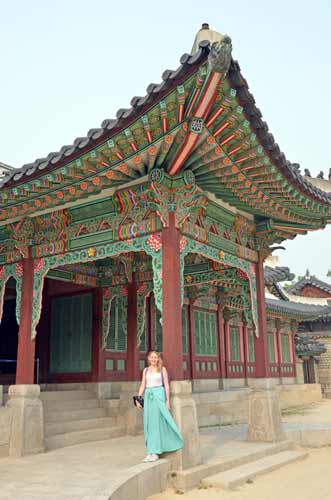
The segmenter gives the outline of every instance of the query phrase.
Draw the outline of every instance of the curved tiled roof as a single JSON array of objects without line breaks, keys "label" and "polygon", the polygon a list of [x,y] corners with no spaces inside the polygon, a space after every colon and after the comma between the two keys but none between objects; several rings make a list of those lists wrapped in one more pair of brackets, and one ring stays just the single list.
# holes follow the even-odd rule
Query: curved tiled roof
[{"label": "curved tiled roof", "polygon": [[[194,55],[184,54],[180,60],[180,66],[175,70],[166,70],[162,76],[162,82],[158,84],[151,83],[147,88],[147,94],[143,97],[133,97],[131,101],[131,107],[127,109],[119,109],[115,119],[107,119],[103,121],[100,128],[90,129],[86,137],[78,137],[72,145],[63,146],[59,152],[52,152],[45,158],[38,159],[31,163],[25,165],[20,169],[16,169],[7,176],[0,185],[0,187],[13,186],[29,178],[36,176],[41,171],[48,172],[69,162],[108,139],[125,127],[142,114],[182,81],[186,79],[208,56],[210,43],[202,40],[199,45],[199,49]],[[250,92],[247,82],[241,73],[239,63],[232,59],[228,75],[229,80],[232,86],[237,92],[238,98],[244,113],[269,157],[281,173],[285,177],[294,185],[298,187],[308,196],[331,206],[331,193],[324,192],[314,186],[300,174],[298,164],[289,162],[269,131],[268,126],[262,119],[262,112],[256,107],[254,97]]]},{"label": "curved tiled roof", "polygon": [[267,123],[262,120],[262,114],[255,104],[255,100],[249,89],[248,83],[242,75],[240,69],[239,63],[233,60],[229,72],[229,76],[231,83],[236,90],[240,102],[243,107],[246,116],[255,129],[256,134],[264,148],[268,151],[268,155],[284,176],[294,184],[300,186],[309,195],[315,197],[319,201],[331,204],[331,193],[327,193],[314,186],[304,177],[300,173],[300,165],[296,163],[292,163],[287,160],[284,153],[280,149],[279,145],[275,141],[274,137],[269,131]]},{"label": "curved tiled roof", "polygon": [[310,356],[318,356],[327,351],[324,345],[316,340],[311,336],[307,335],[297,334],[295,336],[295,346],[296,354],[299,356],[309,355]]},{"label": "curved tiled roof", "polygon": [[294,279],[295,275],[291,273],[289,268],[287,267],[274,267],[265,266],[264,269],[264,280],[266,285],[270,285],[284,281],[290,281]]},{"label": "curved tiled roof", "polygon": [[288,292],[293,294],[296,295],[300,295],[300,291],[307,285],[315,287],[325,292],[327,292],[331,293],[331,285],[313,276],[306,276],[302,278],[296,283],[288,289]]},{"label": "curved tiled roof", "polygon": [[290,316],[294,318],[305,320],[312,320],[318,318],[322,316],[331,314],[331,306],[315,305],[296,302],[285,301],[276,299],[266,298],[267,313],[268,312],[277,314],[278,313]]},{"label": "curved tiled roof", "polygon": [[269,285],[270,292],[281,300],[285,301],[289,301],[289,299],[282,287],[279,283],[275,283],[270,286]]},{"label": "curved tiled roof", "polygon": [[70,161],[110,138],[139,116],[145,113],[152,105],[186,78],[207,58],[209,51],[209,41],[200,42],[199,50],[193,55],[187,54],[183,54],[180,59],[180,66],[175,70],[165,70],[162,75],[162,82],[158,84],[151,83],[146,90],[146,95],[142,97],[135,96],[130,100],[131,107],[126,109],[122,108],[117,111],[115,119],[105,119],[102,123],[100,128],[94,128],[89,130],[86,137],[79,137],[75,139],[72,145],[63,146],[59,152],[52,152],[45,158],[38,159],[31,163],[23,165],[21,169],[16,169],[0,184],[0,188],[8,185],[17,183],[25,177],[29,177],[41,171],[47,172],[64,164]]}]

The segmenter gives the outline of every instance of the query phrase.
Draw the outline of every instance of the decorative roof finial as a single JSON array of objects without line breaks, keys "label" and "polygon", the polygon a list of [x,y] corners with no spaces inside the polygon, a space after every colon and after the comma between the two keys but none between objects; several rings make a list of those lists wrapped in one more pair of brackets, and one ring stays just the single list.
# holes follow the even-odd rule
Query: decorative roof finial
[{"label": "decorative roof finial", "polygon": [[310,273],[309,269],[306,269],[306,277],[305,275],[306,278],[310,278]]},{"label": "decorative roof finial", "polygon": [[227,35],[223,35],[220,41],[217,41],[212,44],[208,58],[209,65],[211,70],[217,73],[227,73],[229,69],[231,63],[232,53],[232,43],[231,38]]},{"label": "decorative roof finial", "polygon": [[202,23],[201,27],[197,33],[194,42],[193,47],[191,53],[192,55],[196,53],[199,49],[199,46],[200,42],[205,41],[209,42],[210,46],[212,46],[215,42],[219,42],[223,39],[223,35],[215,31],[210,29],[209,23]]}]

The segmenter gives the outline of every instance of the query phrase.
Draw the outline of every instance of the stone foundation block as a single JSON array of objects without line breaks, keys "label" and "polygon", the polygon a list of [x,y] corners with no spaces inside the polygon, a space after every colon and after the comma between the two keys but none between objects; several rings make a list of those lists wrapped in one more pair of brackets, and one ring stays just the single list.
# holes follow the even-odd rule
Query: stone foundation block
[{"label": "stone foundation block", "polygon": [[246,385],[246,379],[242,378],[238,379],[232,378],[234,379],[229,378],[231,379],[223,379],[222,383],[223,387],[224,390],[228,390],[240,388],[244,388]]},{"label": "stone foundation block", "polygon": [[171,412],[182,434],[184,441],[184,448],[174,453],[164,454],[165,457],[171,459],[171,470],[180,470],[195,466],[201,463],[200,444],[196,406],[192,393],[192,385],[190,381],[173,381],[171,384]]},{"label": "stone foundation block", "polygon": [[143,430],[143,411],[137,408],[133,404],[133,396],[138,394],[138,391],[140,386],[140,382],[123,382],[121,388],[118,417],[120,422],[124,422],[126,427],[127,434],[134,435],[141,433]]},{"label": "stone foundation block", "polygon": [[11,410],[12,414],[12,418],[9,443],[9,456],[18,457],[31,454],[39,453],[44,451],[44,431],[43,408],[40,398],[40,385],[15,385],[9,387],[9,398],[7,405]]},{"label": "stone foundation block", "polygon": [[271,379],[256,379],[255,384],[249,394],[248,409],[248,441],[254,441],[275,442],[284,439],[284,433],[283,435],[280,409],[279,396],[275,386],[275,382]]},{"label": "stone foundation block", "polygon": [[100,399],[110,399],[112,396],[112,383],[110,382],[98,382],[96,383],[95,384],[95,393],[97,398]]}]

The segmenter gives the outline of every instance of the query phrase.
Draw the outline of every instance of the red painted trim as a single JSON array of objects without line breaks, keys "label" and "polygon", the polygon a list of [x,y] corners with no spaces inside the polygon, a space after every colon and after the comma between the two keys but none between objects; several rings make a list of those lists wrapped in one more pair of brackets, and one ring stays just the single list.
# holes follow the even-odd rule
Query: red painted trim
[{"label": "red painted trim", "polygon": [[71,289],[73,290],[64,290],[63,292],[57,291],[55,292],[57,293],[49,293],[49,296],[51,300],[56,299],[54,298],[73,296],[80,295],[88,293],[93,293],[94,289],[95,288],[90,287],[88,288],[84,287],[82,288],[77,290]]},{"label": "red painted trim", "polygon": [[15,384],[15,380],[16,376],[15,374],[0,374],[0,385],[13,385]]},{"label": "red painted trim", "polygon": [[189,132],[186,140],[182,147],[179,151],[177,155],[177,157],[174,163],[170,169],[169,172],[170,175],[174,175],[178,172],[189,155],[196,144],[199,138],[199,135],[195,133]]},{"label": "red painted trim", "polygon": [[91,372],[88,373],[86,372],[82,373],[58,373],[54,374],[50,373],[48,377],[48,382],[51,383],[67,383],[86,382],[90,382],[92,381]]},{"label": "red painted trim", "polygon": [[88,287],[84,285],[80,285],[75,283],[67,282],[59,280],[46,278],[48,282],[48,294],[51,296],[61,296],[72,295],[81,293],[85,292],[91,292],[93,289],[93,287]]},{"label": "red painted trim", "polygon": [[[197,107],[192,114],[196,117],[206,119],[214,102],[218,89],[218,85],[221,81],[222,75],[218,73],[212,72],[210,75],[208,80],[198,101]],[[175,160],[169,171],[169,175],[175,175],[181,168],[183,164],[195,146],[199,138],[198,134],[189,131],[185,142],[177,155]]]}]

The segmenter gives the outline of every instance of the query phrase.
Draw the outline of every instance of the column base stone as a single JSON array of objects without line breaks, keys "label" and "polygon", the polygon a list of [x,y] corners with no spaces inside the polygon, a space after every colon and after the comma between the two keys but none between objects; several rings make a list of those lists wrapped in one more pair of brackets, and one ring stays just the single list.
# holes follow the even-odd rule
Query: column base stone
[{"label": "column base stone", "polygon": [[7,405],[12,411],[12,420],[9,444],[9,455],[15,457],[19,457],[31,454],[40,453],[44,451],[44,430],[43,407],[40,398],[40,385],[14,385],[9,387],[9,398]]},{"label": "column base stone", "polygon": [[120,419],[123,419],[125,424],[126,429],[126,433],[130,435],[136,435],[143,432],[143,411],[135,407],[133,403],[133,396],[138,394],[138,391],[140,386],[140,382],[123,382],[121,386],[119,410]]},{"label": "column base stone", "polygon": [[192,467],[201,463],[200,445],[200,441],[197,416],[196,405],[192,395],[192,385],[191,381],[171,381],[171,412],[182,434],[184,441],[184,448],[173,453],[167,453],[161,456],[170,459],[172,470],[180,470]]},{"label": "column base stone", "polygon": [[276,442],[284,439],[284,435],[282,425],[279,398],[278,392],[276,389],[276,381],[272,379],[256,379],[251,385],[251,390],[249,394],[248,435],[248,441]]}]

